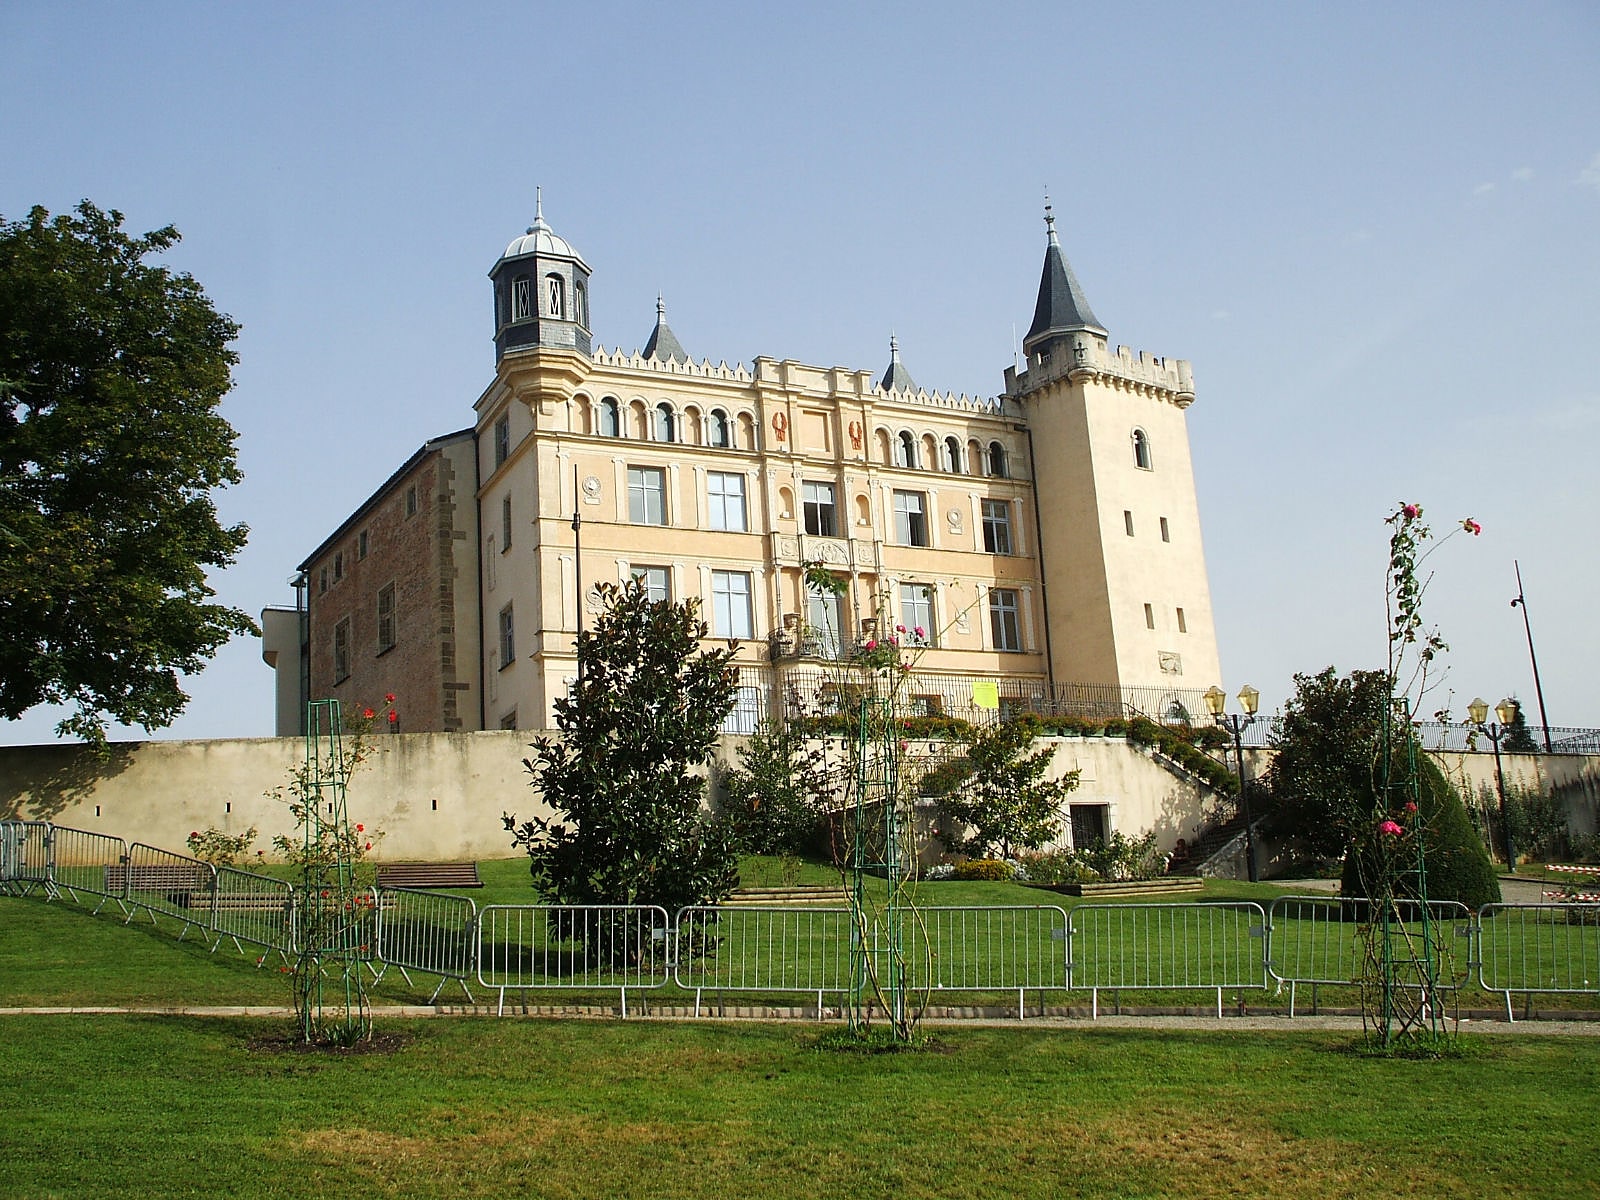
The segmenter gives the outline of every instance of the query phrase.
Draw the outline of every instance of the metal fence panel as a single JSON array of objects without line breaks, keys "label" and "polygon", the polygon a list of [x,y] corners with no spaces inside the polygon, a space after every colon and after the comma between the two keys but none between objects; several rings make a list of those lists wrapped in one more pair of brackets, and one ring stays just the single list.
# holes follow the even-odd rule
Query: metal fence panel
[{"label": "metal fence panel", "polygon": [[1265,987],[1264,936],[1267,916],[1253,901],[1228,903],[1083,905],[1071,910],[1069,987],[1094,991],[1114,989],[1177,990]]},{"label": "metal fence panel", "polygon": [[477,905],[469,898],[416,889],[379,889],[378,894],[376,948],[377,960],[405,972],[415,969],[440,976],[434,999],[449,979],[465,984],[475,968]]},{"label": "metal fence panel", "polygon": [[50,888],[50,857],[49,834],[51,827],[48,822],[10,820],[4,823],[4,830],[0,837],[0,856],[3,860],[3,872],[0,876],[7,893],[24,896],[36,887]]},{"label": "metal fence panel", "polygon": [[286,955],[294,949],[294,886],[283,880],[225,866],[217,867],[211,928],[217,939],[212,950],[225,938],[233,940],[236,946],[245,941]]},{"label": "metal fence panel", "polygon": [[1512,993],[1600,993],[1600,904],[1551,902],[1528,904],[1489,904],[1480,911],[1479,983],[1486,990],[1504,993],[1509,1018]]},{"label": "metal fence panel", "polygon": [[106,886],[109,894],[122,897],[130,907],[130,920],[134,909],[143,908],[153,916],[160,912],[183,922],[185,934],[189,925],[209,927],[215,894],[216,868],[201,860],[136,842],[129,846],[126,862],[106,868]]},{"label": "metal fence panel", "polygon": [[740,906],[698,906],[682,909],[677,916],[674,980],[681,987],[691,990],[797,992],[813,995],[848,992],[851,985],[851,911],[845,907]]},{"label": "metal fence panel", "polygon": [[48,836],[51,880],[57,891],[67,891],[76,899],[82,893],[108,898],[121,899],[122,892],[111,889],[111,869],[125,863],[128,851],[123,839],[102,833],[52,825]]},{"label": "metal fence panel", "polygon": [[1068,922],[1066,911],[1058,906],[931,906],[909,912],[905,940],[909,985],[932,993],[957,990],[994,992],[1067,988]]},{"label": "metal fence panel", "polygon": [[[1268,970],[1275,980],[1295,984],[1350,984],[1359,981],[1363,968],[1360,934],[1369,900],[1321,895],[1278,897],[1270,905]],[[1431,934],[1439,960],[1448,970],[1441,972],[1440,986],[1456,987],[1467,981],[1472,961],[1472,917],[1465,905],[1454,901],[1430,901]],[[1418,901],[1399,899],[1395,903],[1402,935],[1418,942],[1416,958],[1421,956],[1422,908]]]},{"label": "metal fence panel", "polygon": [[500,990],[502,1005],[505,990],[597,988],[642,989],[662,987],[668,980],[671,924],[665,910],[656,906],[488,905],[479,910],[477,976],[480,985]]}]

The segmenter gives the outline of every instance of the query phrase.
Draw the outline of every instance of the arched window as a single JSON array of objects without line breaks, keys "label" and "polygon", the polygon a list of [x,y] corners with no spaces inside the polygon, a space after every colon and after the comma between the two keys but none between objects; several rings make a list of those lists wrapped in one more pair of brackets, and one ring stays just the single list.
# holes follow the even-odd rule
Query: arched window
[{"label": "arched window", "polygon": [[990,443],[988,450],[988,473],[992,476],[1000,478],[1009,478],[1006,450],[1000,442],[995,441]]},{"label": "arched window", "polygon": [[511,303],[510,320],[515,321],[529,320],[532,316],[531,278],[526,275],[519,275],[512,280],[510,295]]},{"label": "arched window", "polygon": [[657,405],[655,412],[655,439],[659,442],[673,442],[677,441],[675,414],[670,404],[663,402]]},{"label": "arched window", "polygon": [[715,409],[710,412],[709,425],[709,444],[714,447],[727,448],[731,447],[731,430],[727,415],[723,410]]},{"label": "arched window", "polygon": [[945,471],[953,473],[962,473],[962,448],[960,439],[954,436],[949,436],[944,440],[942,466]]},{"label": "arched window", "polygon": [[1132,434],[1133,452],[1135,464],[1138,468],[1148,470],[1152,469],[1152,461],[1148,435],[1141,429],[1135,429]]},{"label": "arched window", "polygon": [[622,435],[619,403],[615,397],[606,396],[600,402],[599,431],[601,436],[618,437]]},{"label": "arched window", "polygon": [[546,277],[546,313],[550,318],[565,319],[565,304],[564,281],[558,274],[551,274]]},{"label": "arched window", "polygon": [[582,279],[574,279],[574,293],[575,321],[585,328],[589,328],[588,299],[586,285]]},{"label": "arched window", "polygon": [[895,445],[895,465],[903,467],[917,467],[917,456],[916,439],[910,431],[901,431],[897,437]]}]

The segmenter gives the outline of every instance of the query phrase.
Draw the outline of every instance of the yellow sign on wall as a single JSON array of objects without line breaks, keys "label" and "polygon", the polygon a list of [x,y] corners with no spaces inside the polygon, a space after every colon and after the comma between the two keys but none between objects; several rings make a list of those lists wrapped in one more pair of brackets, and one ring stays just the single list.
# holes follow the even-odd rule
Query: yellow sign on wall
[{"label": "yellow sign on wall", "polygon": [[987,681],[974,681],[972,685],[972,697],[974,705],[981,709],[995,710],[999,708],[999,702],[997,682],[992,679]]}]

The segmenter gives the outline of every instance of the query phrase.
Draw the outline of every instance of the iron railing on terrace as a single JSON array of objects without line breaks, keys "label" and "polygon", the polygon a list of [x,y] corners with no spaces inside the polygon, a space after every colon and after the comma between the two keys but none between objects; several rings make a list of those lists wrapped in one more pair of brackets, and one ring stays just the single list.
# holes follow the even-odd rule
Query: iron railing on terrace
[{"label": "iron railing on terrace", "polygon": [[[1424,721],[1413,723],[1422,747],[1429,751],[1492,754],[1493,746],[1488,737],[1467,724]],[[1571,727],[1549,727],[1551,753],[1558,755],[1600,755],[1600,729]],[[1241,742],[1247,748],[1264,748],[1270,745],[1272,719],[1264,716],[1242,731]],[[1505,736],[1501,737],[1501,753],[1528,753],[1545,754],[1545,727],[1528,725],[1532,745],[1524,744],[1519,751],[1507,746]]]},{"label": "iron railing on terrace", "polygon": [[[904,679],[902,712],[908,716],[949,716],[980,725],[1015,714],[1030,713],[1045,717],[1079,717],[1098,720],[1144,716],[1167,723],[1202,723],[1207,721],[1203,690],[1191,688],[1135,687],[1077,683],[1050,683],[1041,677],[964,674],[914,670]],[[841,711],[852,687],[852,670],[841,662],[833,668],[822,664],[831,656],[820,653],[789,666],[741,667],[735,706],[724,724],[724,733],[749,733],[773,717],[825,716]],[[995,685],[999,709],[979,708],[973,688],[979,684]]]}]

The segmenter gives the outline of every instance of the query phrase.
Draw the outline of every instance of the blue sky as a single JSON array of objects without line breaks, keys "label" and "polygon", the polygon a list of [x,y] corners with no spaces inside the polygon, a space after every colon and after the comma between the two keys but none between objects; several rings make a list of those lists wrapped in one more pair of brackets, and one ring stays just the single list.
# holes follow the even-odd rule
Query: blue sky
[{"label": "blue sky", "polygon": [[[689,353],[733,363],[759,354],[881,371],[891,331],[919,384],[992,396],[1031,313],[1044,243],[1041,208],[1048,187],[1068,257],[1114,343],[1194,361],[1198,398],[1188,415],[1227,688],[1251,681],[1276,706],[1295,672],[1382,664],[1384,517],[1398,500],[1419,500],[1440,524],[1474,515],[1485,532],[1442,548],[1427,609],[1454,648],[1440,702],[1533,693],[1511,562],[1521,559],[1552,724],[1600,725],[1589,687],[1597,661],[1596,449],[1600,419],[1600,9],[1590,2],[1497,4],[745,5],[59,4],[12,0],[0,49],[0,214],[67,209],[82,197],[123,211],[137,231],[173,222],[186,239],[169,257],[243,325],[235,389],[226,402],[246,480],[220,497],[224,517],[251,525],[250,547],[215,583],[220,597],[249,611],[289,600],[292,567],[427,437],[464,426],[493,369],[487,269],[531,218],[535,185],[543,185],[547,219],[592,265],[597,340],[634,349],[648,336],[658,290]],[[188,686],[194,701],[166,737],[269,735],[272,679],[250,638],[231,645]],[[0,725],[0,743],[50,740],[55,713]]]}]

